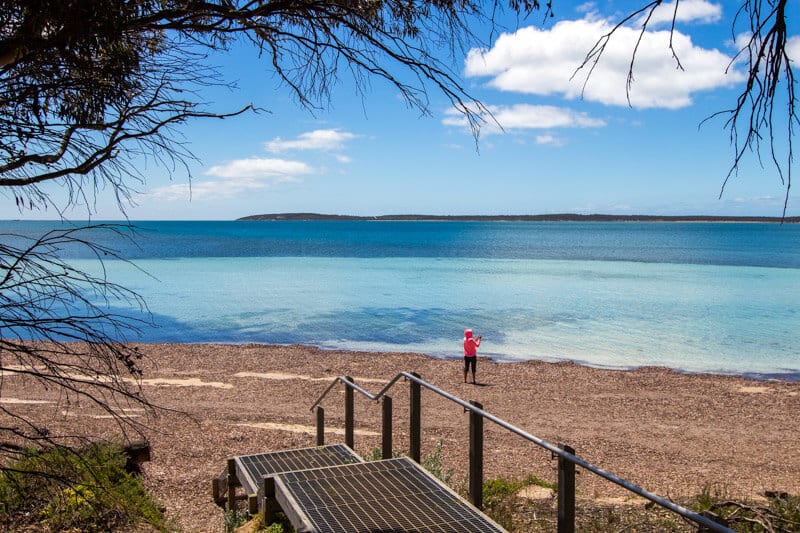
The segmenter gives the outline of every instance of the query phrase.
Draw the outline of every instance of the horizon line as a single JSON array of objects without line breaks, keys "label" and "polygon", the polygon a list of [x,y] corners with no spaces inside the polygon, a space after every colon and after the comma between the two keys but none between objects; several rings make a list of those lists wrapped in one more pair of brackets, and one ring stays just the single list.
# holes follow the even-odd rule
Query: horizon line
[{"label": "horizon line", "polygon": [[800,222],[800,217],[783,217],[748,215],[739,216],[721,215],[630,215],[565,213],[528,215],[437,215],[413,214],[375,215],[371,216],[328,214],[305,212],[288,212],[251,215],[235,219],[237,221],[279,221],[283,220],[296,221],[330,220],[399,221],[677,221],[698,221],[771,222],[794,223]]}]

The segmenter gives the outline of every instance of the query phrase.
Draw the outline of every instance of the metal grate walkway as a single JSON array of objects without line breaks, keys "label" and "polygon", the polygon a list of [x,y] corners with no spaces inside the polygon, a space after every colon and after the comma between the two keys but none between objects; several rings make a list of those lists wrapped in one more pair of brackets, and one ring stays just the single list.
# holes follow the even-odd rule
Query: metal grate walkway
[{"label": "metal grate walkway", "polygon": [[288,472],[275,478],[275,498],[298,532],[332,533],[337,532],[503,532],[503,529],[409,458],[399,458],[334,467]]},{"label": "metal grate walkway", "polygon": [[[251,502],[251,512],[257,510],[269,515],[280,509],[288,518],[298,533],[389,533],[412,532],[429,533],[460,532],[504,532],[502,528],[412,460],[404,457],[366,463],[347,446],[339,444],[318,447],[234,457],[230,460],[235,466],[235,485],[241,485]],[[224,500],[215,488],[215,498],[221,505]]]},{"label": "metal grate walkway", "polygon": [[259,508],[261,508],[264,495],[263,490],[263,478],[286,472],[311,468],[326,467],[361,462],[361,458],[348,447],[342,444],[319,447],[289,450],[260,454],[234,457],[236,468],[236,477],[246,493],[257,496],[259,500]]}]

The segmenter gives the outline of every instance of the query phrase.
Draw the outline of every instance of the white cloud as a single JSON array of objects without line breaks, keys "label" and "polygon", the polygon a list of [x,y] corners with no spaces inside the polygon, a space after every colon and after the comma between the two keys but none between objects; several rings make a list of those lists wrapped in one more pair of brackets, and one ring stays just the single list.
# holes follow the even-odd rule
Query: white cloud
[{"label": "white cloud", "polygon": [[191,200],[198,201],[228,199],[255,192],[280,183],[292,183],[301,181],[301,176],[313,173],[314,169],[304,162],[270,158],[247,158],[249,159],[234,160],[210,167],[204,174],[212,179],[194,180],[190,184],[184,183],[154,188],[147,193],[155,200],[170,202]]},{"label": "white cloud", "polygon": [[[718,22],[722,17],[722,5],[704,0],[680,0],[677,12],[675,10],[675,3],[671,2],[663,3],[655,8],[648,24],[672,24],[674,18],[676,22],[699,22],[708,24]],[[638,19],[638,26],[644,22],[645,17]]]},{"label": "white cloud", "polygon": [[[312,173],[324,173],[325,169],[321,167],[313,167],[306,162],[275,157],[251,157],[227,161],[210,167],[203,173],[208,179],[193,180],[191,184],[176,184],[155,188],[149,191],[151,198],[167,202],[192,200],[196,201],[228,199],[248,194],[252,194],[277,184],[301,182],[303,177]],[[344,148],[346,142],[357,137],[357,135],[335,129],[322,129],[303,133],[293,140],[284,140],[278,137],[264,144],[265,149],[273,153],[291,150],[313,150],[329,152],[335,152]],[[332,155],[339,164],[347,164],[353,160],[348,156],[338,152]]]},{"label": "white cloud", "polygon": [[575,7],[575,10],[580,13],[592,13],[596,12],[597,8],[595,2],[586,2]]},{"label": "white cloud", "polygon": [[763,196],[743,197],[734,197],[731,201],[734,205],[747,206],[757,206],[762,207],[764,206],[772,208],[778,208],[782,207],[786,197],[779,197],[771,195],[761,195]]},{"label": "white cloud", "polygon": [[176,184],[152,189],[149,193],[150,197],[158,201],[171,202],[177,202],[186,201],[190,199],[194,201],[223,200],[234,198],[241,195],[263,189],[270,184],[261,181],[246,178],[239,180],[196,180],[189,184]]},{"label": "white cloud", "polygon": [[322,129],[304,133],[293,140],[285,140],[278,137],[265,143],[264,146],[267,151],[273,153],[277,153],[289,150],[313,150],[326,151],[341,150],[347,141],[351,140],[357,137],[355,134],[335,129]]},{"label": "white cloud", "polygon": [[205,175],[229,179],[254,178],[277,180],[288,177],[294,177],[313,172],[312,168],[304,162],[272,158],[262,158],[253,157],[245,159],[228,161],[221,165],[214,165],[206,171]]},{"label": "white cloud", "polygon": [[792,62],[796,64],[800,58],[800,36],[794,36],[787,40],[786,50],[787,54]]},{"label": "white cloud", "polygon": [[684,69],[680,71],[670,51],[670,31],[648,31],[639,43],[634,66],[634,82],[628,99],[625,88],[632,53],[640,36],[638,28],[619,27],[612,36],[586,84],[587,68],[575,72],[599,38],[613,29],[608,21],[588,15],[586,19],[560,22],[549,29],[525,27],[512,34],[502,34],[491,49],[473,49],[467,54],[465,74],[471,77],[490,77],[489,85],[503,91],[540,95],[556,95],[569,99],[584,98],[601,104],[645,108],[678,108],[690,105],[692,93],[731,85],[743,79],[739,71],[725,72],[732,58],[718,51],[700,48],[692,43],[691,37],[677,30],[671,36],[673,46]]},{"label": "white cloud", "polygon": [[537,144],[557,147],[561,147],[565,144],[564,140],[555,136],[548,134],[544,134],[542,135],[538,135],[535,137],[535,141]]},{"label": "white cloud", "polygon": [[[603,120],[590,117],[588,114],[554,106],[521,104],[510,106],[486,106],[491,116],[484,112],[480,114],[486,122],[481,128],[481,134],[499,133],[503,131],[510,132],[525,130],[561,128],[593,128],[606,126]],[[468,123],[465,117],[458,110],[450,108],[442,122],[446,125],[462,127],[468,127]]]}]

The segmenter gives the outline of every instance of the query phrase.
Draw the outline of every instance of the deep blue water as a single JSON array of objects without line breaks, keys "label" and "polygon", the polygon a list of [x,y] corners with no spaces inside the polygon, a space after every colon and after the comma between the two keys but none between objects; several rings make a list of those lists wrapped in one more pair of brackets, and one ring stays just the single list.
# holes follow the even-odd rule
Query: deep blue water
[{"label": "deep blue water", "polygon": [[[276,222],[138,222],[135,229],[97,233],[92,237],[136,264],[136,269],[121,261],[105,261],[111,280],[137,291],[146,299],[158,327],[144,329],[138,341],[299,343],[335,348],[422,352],[439,357],[459,357],[462,329],[471,327],[485,336],[481,354],[508,361],[531,359],[573,360],[592,365],[628,368],[645,365],[662,365],[681,370],[792,377],[800,376],[796,333],[800,324],[800,225],[717,223],[645,223],[280,221]],[[47,222],[0,222],[0,233],[33,235],[55,225]],[[73,248],[63,252],[74,264],[90,270],[98,268],[95,259]]]},{"label": "deep blue water", "polygon": [[[309,221],[233,222],[135,222],[135,228],[125,232],[135,238],[131,243],[107,233],[105,240],[130,259],[226,257],[354,257],[358,258],[409,257],[536,259],[651,262],[660,263],[800,268],[800,225],[790,224],[715,223],[525,222],[431,222]],[[24,233],[53,226],[46,222],[0,222],[2,233]]]}]

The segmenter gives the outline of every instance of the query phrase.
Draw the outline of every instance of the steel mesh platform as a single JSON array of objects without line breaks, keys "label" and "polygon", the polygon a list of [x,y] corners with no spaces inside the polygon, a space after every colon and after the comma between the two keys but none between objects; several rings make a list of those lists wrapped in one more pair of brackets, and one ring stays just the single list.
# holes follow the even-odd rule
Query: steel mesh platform
[{"label": "steel mesh platform", "polygon": [[261,454],[234,457],[237,470],[237,478],[247,493],[263,497],[263,484],[262,479],[266,476],[272,476],[285,472],[362,462],[361,458],[345,445],[340,444],[326,446],[273,452]]},{"label": "steel mesh platform", "polygon": [[396,458],[387,460],[283,473],[275,477],[275,498],[298,532],[334,533],[446,532],[503,532],[503,529],[409,458]]}]

